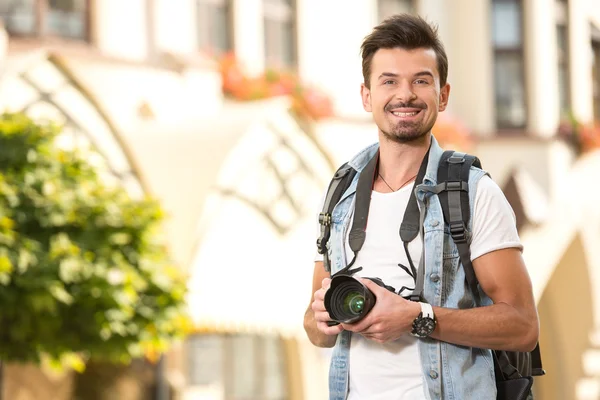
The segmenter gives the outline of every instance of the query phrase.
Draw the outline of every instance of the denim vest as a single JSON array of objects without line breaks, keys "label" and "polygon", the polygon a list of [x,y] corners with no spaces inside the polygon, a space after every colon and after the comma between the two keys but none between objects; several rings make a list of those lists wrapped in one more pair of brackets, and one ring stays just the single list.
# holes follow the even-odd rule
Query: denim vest
[{"label": "denim vest", "polygon": [[[424,380],[431,400],[469,399],[496,400],[496,389],[492,354],[490,350],[460,346],[427,338],[419,340],[419,350]],[[460,262],[458,250],[445,227],[441,205],[436,195],[416,187],[417,203],[421,212],[425,211],[424,228],[424,254],[425,276],[423,292],[424,300],[434,306],[459,309],[475,307],[473,297],[465,285],[465,276]],[[332,274],[344,268],[352,254],[345,254],[345,239],[352,220],[356,187],[360,173],[378,149],[378,144],[374,144],[360,152],[349,164],[358,171],[353,181],[333,210],[331,234],[328,246]],[[332,355],[329,377],[330,400],[343,400],[347,398],[349,383],[349,357],[351,333],[343,330],[338,336]],[[422,185],[435,186],[439,161],[443,152],[433,135],[427,168]],[[470,170],[469,183],[470,207],[472,216],[477,183],[486,172],[474,167]],[[492,305],[491,299],[480,291],[481,305]],[[472,231],[470,221],[468,231]]]}]

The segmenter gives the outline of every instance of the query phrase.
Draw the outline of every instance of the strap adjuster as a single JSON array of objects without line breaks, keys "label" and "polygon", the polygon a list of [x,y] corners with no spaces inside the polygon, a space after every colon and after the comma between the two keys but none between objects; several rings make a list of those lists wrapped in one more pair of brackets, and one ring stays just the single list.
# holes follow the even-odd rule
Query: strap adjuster
[{"label": "strap adjuster", "polygon": [[317,242],[318,253],[322,255],[326,253],[326,247],[322,245],[323,241],[323,238],[319,238],[318,237]]},{"label": "strap adjuster", "polygon": [[466,228],[463,221],[459,222],[451,222],[449,225],[450,229],[450,233],[455,243],[463,243],[467,241],[466,232]]},{"label": "strap adjuster", "polygon": [[324,226],[328,226],[331,225],[331,214],[327,213],[320,213],[319,216],[319,223]]},{"label": "strap adjuster", "polygon": [[447,162],[450,164],[461,164],[465,162],[465,155],[466,154],[462,153],[455,152],[452,156],[448,158]]},{"label": "strap adjuster", "polygon": [[447,181],[446,184],[446,190],[449,191],[459,191],[463,189],[462,181]]}]

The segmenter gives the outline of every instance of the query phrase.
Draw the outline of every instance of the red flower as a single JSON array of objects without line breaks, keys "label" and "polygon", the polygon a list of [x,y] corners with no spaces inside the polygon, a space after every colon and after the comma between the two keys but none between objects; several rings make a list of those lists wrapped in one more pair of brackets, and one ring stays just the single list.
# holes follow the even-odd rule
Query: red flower
[{"label": "red flower", "polygon": [[593,125],[582,125],[579,131],[580,133],[582,150],[583,152],[590,151],[595,149],[600,148],[600,123],[597,123]]},{"label": "red flower", "polygon": [[329,97],[319,90],[312,88],[305,88],[294,74],[273,69],[267,69],[261,77],[253,78],[247,76],[234,54],[230,53],[220,59],[220,71],[222,78],[222,89],[224,93],[240,100],[254,100],[277,96],[292,95],[292,108],[299,116],[316,120],[333,116],[333,106]]}]

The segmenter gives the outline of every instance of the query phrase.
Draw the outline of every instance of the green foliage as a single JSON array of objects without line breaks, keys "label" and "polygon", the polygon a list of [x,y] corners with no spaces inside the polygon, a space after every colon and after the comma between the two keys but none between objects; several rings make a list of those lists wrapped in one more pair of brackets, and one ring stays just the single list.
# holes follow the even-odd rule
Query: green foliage
[{"label": "green foliage", "polygon": [[61,132],[58,127],[49,124],[37,125],[24,115],[6,114],[0,117],[0,327],[0,360],[39,362],[44,355],[59,361],[73,359],[74,354],[86,359],[125,361],[149,351],[161,351],[168,341],[182,332],[187,322],[184,312],[185,281],[178,269],[169,263],[166,249],[159,239],[160,225],[163,214],[158,204],[150,199],[136,200],[131,198],[121,186],[109,184],[87,160],[84,153],[57,148],[54,138]]}]

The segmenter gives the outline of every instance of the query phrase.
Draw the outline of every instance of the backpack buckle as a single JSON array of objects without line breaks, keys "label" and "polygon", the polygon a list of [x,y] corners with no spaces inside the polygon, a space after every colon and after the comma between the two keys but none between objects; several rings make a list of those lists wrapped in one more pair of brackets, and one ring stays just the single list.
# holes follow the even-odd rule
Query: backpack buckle
[{"label": "backpack buckle", "polygon": [[328,226],[331,225],[331,214],[327,213],[320,213],[319,216],[319,223],[324,226]]},{"label": "backpack buckle", "polygon": [[323,240],[323,238],[319,238],[318,237],[317,242],[318,253],[322,255],[326,253],[326,247],[324,246],[322,246]]},{"label": "backpack buckle", "polygon": [[449,224],[451,237],[452,237],[455,243],[463,243],[467,241],[466,232],[466,228],[464,222],[460,221],[462,222],[453,222]]}]

